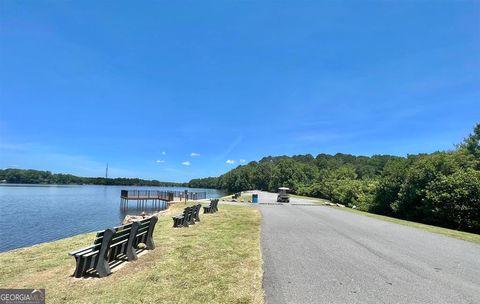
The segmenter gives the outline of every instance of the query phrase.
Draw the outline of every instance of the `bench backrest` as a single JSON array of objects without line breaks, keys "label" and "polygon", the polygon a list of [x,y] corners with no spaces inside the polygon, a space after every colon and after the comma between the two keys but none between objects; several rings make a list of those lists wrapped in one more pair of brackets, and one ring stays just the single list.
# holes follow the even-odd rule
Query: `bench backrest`
[{"label": "bench backrest", "polygon": [[[98,231],[96,235],[94,240],[94,244],[101,244],[103,239],[104,233],[106,231]],[[131,228],[132,224],[133,223],[129,223],[129,224],[118,226],[112,228],[115,232],[120,230],[122,231]]]},{"label": "bench backrest", "polygon": [[200,212],[201,206],[202,206],[201,204],[197,204],[196,206],[195,204],[195,210],[194,217],[197,218],[198,218],[198,216]]},{"label": "bench backrest", "polygon": [[216,199],[212,199],[210,203],[211,208],[215,211],[216,211],[219,209],[217,208],[218,202],[220,200]]},{"label": "bench backrest", "polygon": [[118,256],[127,254],[128,242],[132,232],[135,233],[133,230],[134,225],[132,224],[125,225],[113,228],[115,232],[109,244],[109,248],[108,259],[109,262],[117,259]]},{"label": "bench backrest", "polygon": [[[113,229],[114,233],[111,240],[108,243],[107,261],[110,262],[122,255],[135,255],[132,249],[138,249],[138,245],[142,243],[146,245],[148,249],[154,249],[154,243],[151,239],[154,227],[158,219],[155,215],[137,222],[115,227]],[[100,249],[105,231],[98,231],[93,244]]]},{"label": "bench backrest", "polygon": [[157,216],[152,216],[152,217],[142,220],[138,222],[138,230],[136,231],[135,240],[133,241],[133,245],[136,249],[140,243],[142,243],[146,245],[149,250],[149,241],[152,237],[154,227],[158,219]]}]

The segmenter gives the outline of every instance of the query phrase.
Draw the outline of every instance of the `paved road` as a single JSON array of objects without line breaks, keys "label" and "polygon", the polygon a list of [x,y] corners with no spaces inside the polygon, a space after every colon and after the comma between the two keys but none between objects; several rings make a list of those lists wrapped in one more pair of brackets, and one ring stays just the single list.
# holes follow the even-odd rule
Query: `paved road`
[{"label": "paved road", "polygon": [[[264,263],[264,286],[266,293],[266,302],[271,304],[294,303],[429,303],[435,304],[446,303],[480,303],[480,245],[470,243],[417,229],[391,223],[323,206],[260,205],[263,216],[262,225],[262,248]],[[266,193],[260,193],[259,197],[260,201],[274,200],[276,196]]]}]

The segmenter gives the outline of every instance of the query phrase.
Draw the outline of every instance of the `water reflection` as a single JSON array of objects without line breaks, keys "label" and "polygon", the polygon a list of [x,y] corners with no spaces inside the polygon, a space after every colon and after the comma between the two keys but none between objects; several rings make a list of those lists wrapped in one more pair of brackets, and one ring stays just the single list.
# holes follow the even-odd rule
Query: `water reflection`
[{"label": "water reflection", "polygon": [[[144,189],[148,190],[181,191],[187,190],[194,192],[207,191],[207,198],[215,198],[225,195],[221,191],[210,189],[191,189],[185,188],[102,186],[94,186],[72,185],[65,186],[49,185],[18,185],[0,184],[0,227],[5,227],[0,230],[0,252],[50,241],[83,233],[101,230],[119,225],[126,215],[139,215],[144,210],[138,210],[135,203],[130,202],[128,210],[121,210],[120,205],[120,193],[121,189],[130,190],[137,190]],[[154,211],[167,206],[160,205],[153,207]]]}]

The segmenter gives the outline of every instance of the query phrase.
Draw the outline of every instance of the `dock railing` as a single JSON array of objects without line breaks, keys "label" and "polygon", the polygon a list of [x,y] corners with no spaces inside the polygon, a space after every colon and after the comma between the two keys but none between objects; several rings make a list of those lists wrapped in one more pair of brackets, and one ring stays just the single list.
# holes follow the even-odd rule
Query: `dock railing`
[{"label": "dock railing", "polygon": [[121,198],[126,199],[156,199],[168,201],[172,201],[176,199],[185,200],[198,200],[207,198],[206,192],[199,192],[177,191],[173,191],[151,190],[121,190]]}]

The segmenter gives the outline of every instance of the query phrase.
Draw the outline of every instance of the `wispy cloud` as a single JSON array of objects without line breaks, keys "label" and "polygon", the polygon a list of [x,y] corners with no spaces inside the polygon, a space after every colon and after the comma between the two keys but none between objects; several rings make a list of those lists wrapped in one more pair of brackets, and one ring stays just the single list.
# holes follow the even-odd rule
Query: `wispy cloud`
[{"label": "wispy cloud", "polygon": [[188,161],[185,161],[181,163],[181,164],[185,166],[189,166],[192,164]]},{"label": "wispy cloud", "polygon": [[240,159],[239,161],[240,163],[244,163],[247,161],[244,159]]},{"label": "wispy cloud", "polygon": [[230,159],[226,161],[226,164],[235,164],[235,160],[230,160]]},{"label": "wispy cloud", "polygon": [[192,157],[197,157],[201,155],[198,153],[193,152],[189,155]]},{"label": "wispy cloud", "polygon": [[165,156],[166,154],[166,152],[164,150],[161,154]]},{"label": "wispy cloud", "polygon": [[163,160],[156,160],[156,163],[164,163],[167,161]]},{"label": "wispy cloud", "polygon": [[219,156],[222,158],[226,158],[233,150],[237,146],[242,142],[243,138],[243,136],[238,136],[228,147],[223,154],[223,155]]},{"label": "wispy cloud", "polygon": [[31,149],[32,145],[32,144],[25,143],[27,144],[8,143],[0,142],[0,150],[8,150],[21,151],[25,151]]}]

